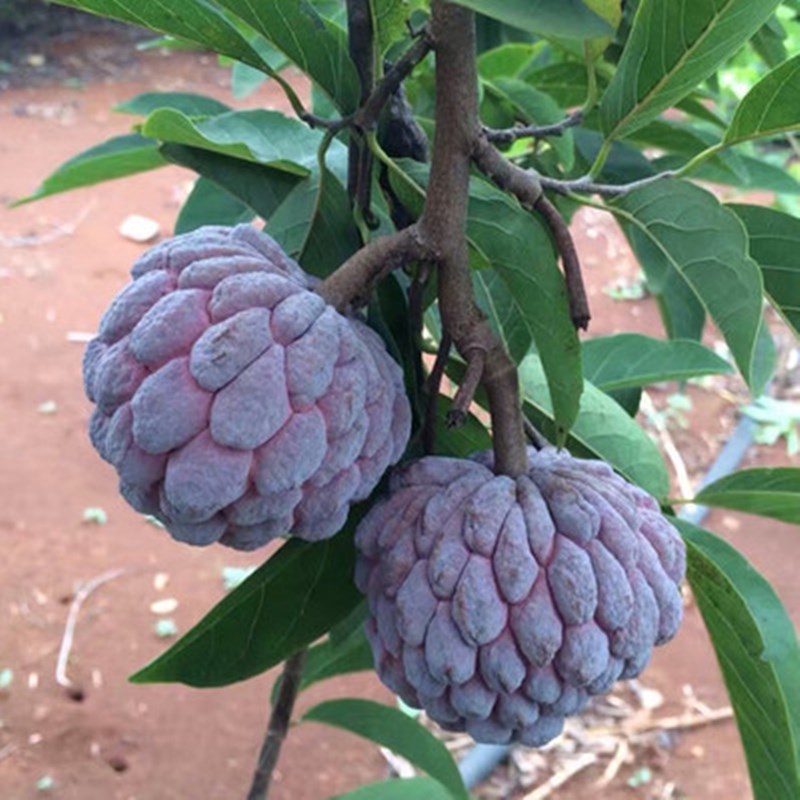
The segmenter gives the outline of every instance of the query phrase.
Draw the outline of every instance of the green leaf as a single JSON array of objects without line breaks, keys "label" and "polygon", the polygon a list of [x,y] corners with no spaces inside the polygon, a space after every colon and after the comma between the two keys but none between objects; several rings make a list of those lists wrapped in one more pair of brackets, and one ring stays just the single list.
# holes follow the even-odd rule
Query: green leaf
[{"label": "green leaf", "polygon": [[365,785],[345,794],[337,795],[329,800],[452,800],[453,795],[443,787],[441,783],[433,779],[424,777],[415,777],[408,779],[390,779]]},{"label": "green leaf", "polygon": [[[587,70],[585,65],[574,62],[562,62],[524,71],[519,77],[550,96],[563,107],[568,107],[580,105],[587,99],[588,85]],[[599,77],[599,85],[603,86],[603,80]]]},{"label": "green leaf", "polygon": [[476,453],[487,451],[492,448],[492,440],[485,426],[472,413],[468,414],[463,424],[452,428],[446,425],[447,415],[452,406],[452,400],[440,394],[437,400],[437,454],[459,458],[467,458]]},{"label": "green leaf", "polygon": [[607,391],[644,386],[663,381],[673,380],[682,381],[692,377],[709,374],[731,373],[732,369],[727,362],[699,343],[686,340],[676,340],[666,341],[632,333],[589,339],[582,344],[584,376],[598,388]]},{"label": "green leaf", "polygon": [[754,86],[741,101],[723,139],[726,145],[733,145],[743,141],[782,134],[800,128],[800,55],[797,55],[771,71]]},{"label": "green leaf", "polygon": [[196,182],[189,196],[182,207],[175,225],[175,235],[194,230],[204,225],[228,225],[233,226],[253,219],[254,213],[250,208],[208,179],[200,177]]},{"label": "green leaf", "polygon": [[380,0],[372,3],[375,30],[379,55],[383,55],[391,46],[404,36],[409,18],[414,11],[425,6],[425,0]]},{"label": "green leaf", "polygon": [[741,204],[731,204],[726,206],[739,217],[747,229],[750,255],[756,262],[762,271],[766,292],[774,306],[799,337],[800,335],[800,261],[797,256],[800,251],[800,220],[785,213],[766,207]]},{"label": "green leaf", "polygon": [[716,652],[735,714],[747,760],[754,797],[758,800],[781,800],[800,797],[800,652],[793,624],[770,584],[732,546],[705,530],[677,518],[674,523],[681,531],[688,548],[687,575]]},{"label": "green leaf", "polygon": [[300,0],[272,0],[268,2],[253,2],[249,0],[216,0],[220,5],[230,10],[261,34],[323,89],[341,112],[348,113],[355,110],[359,95],[359,82],[355,68],[348,54],[346,36],[340,28],[319,15],[311,3]]},{"label": "green leaf", "polygon": [[168,161],[191,169],[208,179],[250,208],[254,213],[264,219],[268,219],[284,200],[301,179],[296,174],[200,149],[183,145],[167,144],[161,146],[161,153]]},{"label": "green leaf", "polygon": [[[638,484],[657,498],[665,497],[669,490],[669,478],[662,458],[655,444],[617,403],[590,383],[585,382],[580,401],[580,411],[566,443],[571,451],[576,444],[579,454],[604,459],[628,479]],[[536,424],[552,419],[552,409],[549,401],[543,369],[538,355],[529,355],[518,365],[525,412],[533,417]]]},{"label": "green leaf", "polygon": [[224,686],[250,677],[268,669],[317,639],[351,611],[362,600],[351,579],[355,557],[352,533],[367,505],[361,504],[352,510],[344,530],[332,539],[314,543],[293,539],[284,545],[264,564],[218,604],[196,625],[168,650],[130,678],[133,683],[178,682],[198,687]]},{"label": "green leaf", "polygon": [[696,503],[727,508],[776,519],[795,524],[800,524],[800,468],[758,468],[740,471],[727,476],[705,487],[695,498]]},{"label": "green leaf", "polygon": [[135,133],[112,138],[83,152],[67,161],[59,167],[30,195],[14,202],[15,206],[59,193],[113,179],[124,177],[164,166],[166,162],[159,153],[157,143]]},{"label": "green leaf", "polygon": [[372,670],[374,666],[372,651],[362,626],[342,642],[335,643],[330,639],[312,647],[309,651],[301,682],[301,689],[305,689],[317,682],[339,675],[348,674],[355,672]]},{"label": "green leaf", "polygon": [[612,35],[613,31],[610,25],[591,11],[579,0],[458,0],[458,4],[517,28],[535,33],[573,38],[595,38]]},{"label": "green leaf", "polygon": [[346,190],[337,177],[326,169],[322,175],[317,170],[295,186],[269,219],[266,229],[282,246],[287,252],[297,259],[306,271],[319,277],[325,277],[331,273],[360,247],[359,235],[354,223]]},{"label": "green leaf", "polygon": [[[178,111],[162,108],[152,113],[142,124],[142,134],[171,143],[187,145],[280,169],[304,177],[317,168],[317,151],[322,140],[322,134],[301,122],[274,111],[260,110],[236,111],[204,119],[193,119]],[[343,163],[346,149],[340,142],[332,142],[328,154],[332,161],[338,156],[338,161]]]},{"label": "green leaf", "polygon": [[211,97],[199,94],[187,92],[147,92],[135,96],[114,106],[114,111],[140,116],[146,116],[155,111],[162,108],[169,108],[180,112],[188,117],[213,116],[232,111],[231,107]]},{"label": "green leaf", "polygon": [[[541,43],[536,44],[512,42],[491,49],[480,54],[477,61],[480,78],[491,81],[501,77],[510,78],[517,77],[522,70],[532,62],[541,50]],[[585,69],[584,71],[584,88],[585,86]]]},{"label": "green leaf", "polygon": [[390,707],[367,700],[347,698],[323,702],[310,709],[303,717],[303,721],[314,721],[340,728],[375,742],[402,756],[446,787],[454,798],[468,800],[468,795],[454,760],[442,742],[426,729],[399,709]]},{"label": "green leaf", "polygon": [[54,0],[59,4],[147,28],[198,44],[217,53],[243,61],[257,67],[262,66],[262,60],[244,37],[211,0],[171,0],[167,3],[162,0]]},{"label": "green leaf", "polygon": [[632,191],[611,203],[611,209],[631,226],[633,240],[644,240],[652,257],[648,269],[660,271],[665,280],[673,270],[682,276],[720,329],[742,374],[755,395],[759,395],[763,387],[756,385],[753,372],[754,356],[761,323],[763,286],[760,272],[748,253],[747,237],[743,225],[734,214],[722,206],[712,194],[687,182],[669,179]]},{"label": "green leaf", "polygon": [[716,0],[700,2],[696,0],[641,0],[632,29],[616,71],[602,99],[601,114],[602,129],[608,139],[618,138],[645,124],[689,94],[744,44],[769,18],[781,0]]}]

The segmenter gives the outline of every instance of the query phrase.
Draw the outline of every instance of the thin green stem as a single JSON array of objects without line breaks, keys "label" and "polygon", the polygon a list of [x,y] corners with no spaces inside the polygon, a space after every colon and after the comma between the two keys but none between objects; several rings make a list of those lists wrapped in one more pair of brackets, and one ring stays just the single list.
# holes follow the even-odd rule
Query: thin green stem
[{"label": "thin green stem", "polygon": [[676,172],[677,177],[684,177],[696,169],[727,146],[725,142],[720,142],[700,152]]},{"label": "thin green stem", "polygon": [[589,171],[589,176],[592,178],[597,178],[604,166],[609,155],[613,143],[613,139],[605,139]]}]

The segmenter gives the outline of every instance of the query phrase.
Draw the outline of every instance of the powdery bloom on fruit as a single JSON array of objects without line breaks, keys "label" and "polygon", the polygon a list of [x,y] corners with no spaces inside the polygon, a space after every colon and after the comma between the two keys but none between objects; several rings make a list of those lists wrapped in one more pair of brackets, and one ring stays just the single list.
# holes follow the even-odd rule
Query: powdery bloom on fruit
[{"label": "powdery bloom on fruit", "polygon": [[291,534],[310,541],[330,537],[344,525],[350,503],[366,499],[388,466],[401,457],[410,433],[410,412],[401,369],[389,356],[381,339],[359,319],[342,316],[313,291],[314,281],[269,236],[243,224],[234,228],[210,226],[167,240],[145,253],[132,268],[133,281],[119,293],[101,321],[99,334],[89,345],[83,362],[86,395],[96,406],[90,422],[90,438],[102,457],[117,467],[121,493],[137,511],[158,517],[176,539],[200,546],[218,541],[242,551],[257,548],[276,536]]},{"label": "powdery bloom on fruit", "polygon": [[529,471],[515,479],[492,473],[490,452],[468,460],[430,456],[394,470],[388,495],[374,506],[358,526],[356,584],[368,597],[370,613],[366,628],[380,678],[409,705],[423,709],[446,730],[466,731],[480,742],[542,745],[559,734],[566,716],[580,712],[591,695],[607,693],[615,681],[640,674],[654,648],[674,637],[683,615],[679,585],[685,573],[685,546],[652,497],[621,478],[602,462],[582,460],[550,448],[528,451]]}]

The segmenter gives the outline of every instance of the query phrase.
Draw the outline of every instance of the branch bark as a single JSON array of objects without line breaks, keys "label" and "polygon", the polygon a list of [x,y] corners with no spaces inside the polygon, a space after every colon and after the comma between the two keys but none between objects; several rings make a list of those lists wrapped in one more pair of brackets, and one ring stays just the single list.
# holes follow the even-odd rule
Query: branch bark
[{"label": "branch bark", "polygon": [[423,239],[433,252],[438,268],[438,299],[443,325],[465,360],[474,349],[485,353],[483,384],[489,396],[495,458],[495,471],[515,477],[528,469],[516,368],[475,303],[467,249],[466,228],[469,181],[473,150],[481,134],[478,113],[476,52],[473,12],[441,0],[432,0],[431,30],[436,57],[436,81],[435,128],[430,179],[422,216],[418,224]]},{"label": "branch bark", "polygon": [[287,658],[281,678],[281,683],[277,698],[271,714],[266,735],[261,749],[249,792],[246,800],[263,800],[267,798],[270,784],[283,742],[287,733],[295,701],[298,693],[308,650],[303,649]]}]

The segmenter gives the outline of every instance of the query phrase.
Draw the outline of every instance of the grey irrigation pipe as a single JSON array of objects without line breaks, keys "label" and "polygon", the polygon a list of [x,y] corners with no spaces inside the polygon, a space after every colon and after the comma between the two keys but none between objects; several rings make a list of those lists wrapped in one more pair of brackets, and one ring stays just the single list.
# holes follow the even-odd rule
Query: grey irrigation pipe
[{"label": "grey irrigation pipe", "polygon": [[[699,484],[697,491],[735,470],[744,457],[751,445],[756,424],[751,418],[742,415],[733,433],[721,450]],[[466,787],[470,789],[485,780],[508,755],[512,748],[510,745],[475,744],[459,763],[458,768]],[[689,504],[677,515],[682,519],[699,526],[710,511],[707,506]]]}]

